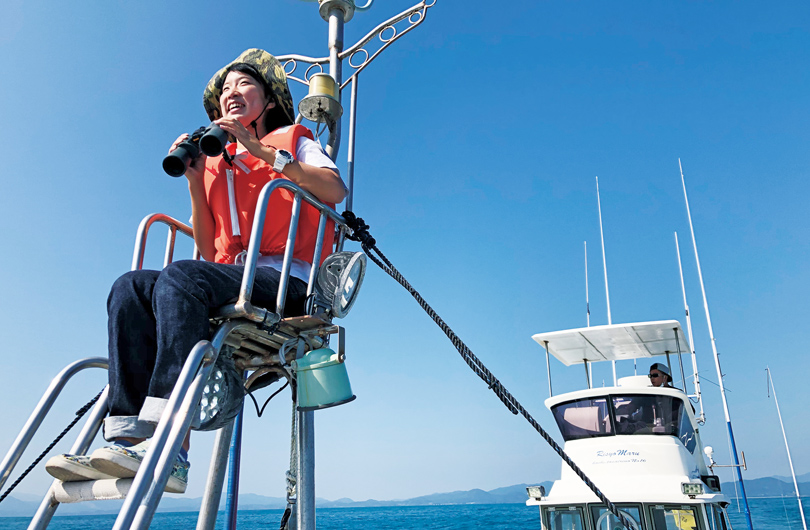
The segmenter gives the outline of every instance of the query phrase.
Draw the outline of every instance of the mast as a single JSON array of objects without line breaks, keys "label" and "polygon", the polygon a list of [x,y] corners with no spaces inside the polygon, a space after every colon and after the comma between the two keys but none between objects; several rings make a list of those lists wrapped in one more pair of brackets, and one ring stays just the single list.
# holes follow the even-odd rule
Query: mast
[{"label": "mast", "polygon": [[695,391],[695,395],[700,408],[700,414],[697,420],[699,424],[705,423],[705,417],[701,393],[697,362],[692,329],[690,313],[686,295],[682,265],[677,232],[674,235],[682,290],[689,342],[691,351],[691,355],[693,370],[693,380]]},{"label": "mast", "polygon": [[679,157],[679,166],[684,194],[685,202],[699,278],[705,312],[718,379],[726,422],[731,453],[740,486],[748,530],[753,530],[753,526],[736,448],[724,384],[716,342],[712,327],[706,293],[703,280],[694,230],[690,211],[681,161]]},{"label": "mast", "polygon": [[793,480],[795,492],[798,502],[801,519],[804,530],[807,530],[807,525],[801,499],[797,481],[788,443],[784,426],[773,380],[769,367],[766,366],[767,377],[770,384],[770,387],[773,391],[773,395],[782,432],[789,464]]},{"label": "mast", "polygon": [[[606,262],[602,218],[601,205],[598,181],[598,175],[596,178],[596,185],[598,208],[600,232],[602,251],[603,265],[606,296],[608,325],[612,325],[612,322],[610,306],[608,280]],[[613,386],[617,386],[616,362],[614,359],[612,362],[613,382]]]}]

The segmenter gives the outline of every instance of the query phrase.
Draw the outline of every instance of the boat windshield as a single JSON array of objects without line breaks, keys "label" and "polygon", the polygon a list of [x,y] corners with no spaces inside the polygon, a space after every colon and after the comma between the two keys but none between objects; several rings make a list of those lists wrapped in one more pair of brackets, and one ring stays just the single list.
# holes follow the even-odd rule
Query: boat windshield
[{"label": "boat windshield", "polygon": [[[619,528],[623,529],[624,527],[618,518],[603,505],[590,505],[593,527],[597,530],[611,530]],[[637,529],[643,528],[642,522],[643,518],[641,510],[641,505],[616,505],[622,515]]]},{"label": "boat windshield", "polygon": [[697,524],[699,519],[696,507],[690,505],[676,506],[670,506],[657,505],[649,507],[650,515],[653,525],[656,530],[688,530],[698,528]]},{"label": "boat windshield", "polygon": [[668,435],[678,437],[690,452],[694,452],[696,444],[694,433],[689,416],[683,411],[684,405],[683,400],[669,396],[644,394],[627,394],[589,398],[566,402],[552,407],[552,412],[565,441],[587,438],[617,435]]},{"label": "boat windshield", "polygon": [[550,507],[545,511],[545,523],[544,527],[550,530],[585,530],[586,526],[583,515],[583,508],[580,506],[567,506],[565,507]]}]

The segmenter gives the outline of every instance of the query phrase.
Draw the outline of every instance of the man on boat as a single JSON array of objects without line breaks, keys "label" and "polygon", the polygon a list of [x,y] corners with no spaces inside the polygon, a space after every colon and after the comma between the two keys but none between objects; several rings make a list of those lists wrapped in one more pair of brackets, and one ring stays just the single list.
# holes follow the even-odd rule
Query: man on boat
[{"label": "man on boat", "polygon": [[655,363],[650,367],[649,376],[652,386],[659,387],[673,387],[671,373],[668,366],[662,363]]}]

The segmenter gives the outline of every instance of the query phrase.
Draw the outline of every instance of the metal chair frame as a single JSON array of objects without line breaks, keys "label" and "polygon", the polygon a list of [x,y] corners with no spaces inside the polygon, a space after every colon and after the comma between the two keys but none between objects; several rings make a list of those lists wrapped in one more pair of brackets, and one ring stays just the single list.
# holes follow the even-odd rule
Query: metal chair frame
[{"label": "metal chair frame", "polygon": [[[335,250],[342,250],[348,228],[342,216],[287,179],[277,179],[265,184],[259,196],[238,300],[220,309],[212,322],[215,327],[211,340],[200,341],[190,352],[153,437],[148,451],[113,527],[116,530],[148,528],[156,509],[215,362],[223,347],[230,346],[237,368],[253,374],[245,381],[248,388],[259,376],[272,372],[289,377],[287,363],[312,349],[326,346],[330,335],[339,334],[339,353],[343,354],[344,332],[325,314],[283,318],[285,301],[301,206],[304,201],[318,210],[320,214],[314,255],[306,295],[313,295],[328,218],[334,220],[338,233]],[[289,190],[294,195],[275,313],[250,303],[269,196],[278,189]],[[298,411],[298,469],[296,523],[300,530],[315,530],[314,451],[314,411]],[[5,482],[67,380],[84,368],[109,366],[106,358],[91,358],[74,362],[63,370],[53,381],[0,466],[0,488]],[[197,529],[213,529],[223,488],[234,421],[217,431]],[[193,238],[192,227],[159,212],[144,218],[138,228],[131,270],[142,269],[149,228],[157,221],[169,227],[164,258],[164,267],[173,261],[177,231]],[[107,387],[103,393],[70,451],[74,454],[85,454],[99,430],[107,411]],[[59,504],[50,487],[28,529],[46,528]],[[281,348],[285,344],[295,343],[296,348]],[[200,259],[195,245],[193,259]]]}]

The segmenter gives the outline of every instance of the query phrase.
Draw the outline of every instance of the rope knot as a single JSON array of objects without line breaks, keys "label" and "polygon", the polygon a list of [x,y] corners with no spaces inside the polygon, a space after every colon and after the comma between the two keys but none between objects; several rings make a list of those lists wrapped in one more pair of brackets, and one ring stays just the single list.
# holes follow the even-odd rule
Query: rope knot
[{"label": "rope knot", "polygon": [[365,222],[362,218],[357,217],[353,212],[346,210],[342,215],[346,222],[347,226],[352,230],[352,234],[348,234],[345,236],[351,240],[360,242],[365,247],[374,247],[376,244],[376,240],[372,237],[368,231],[370,227]]}]

